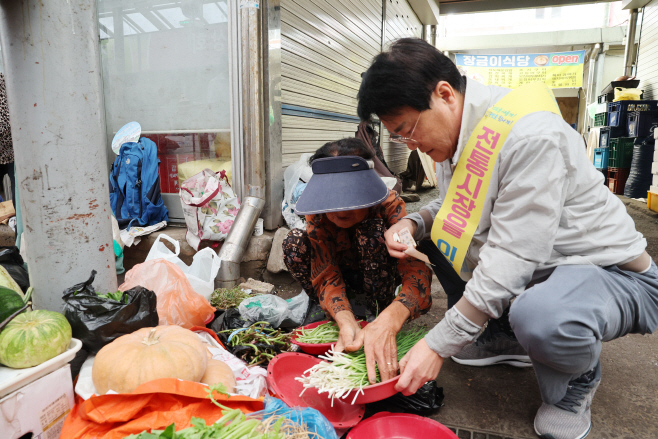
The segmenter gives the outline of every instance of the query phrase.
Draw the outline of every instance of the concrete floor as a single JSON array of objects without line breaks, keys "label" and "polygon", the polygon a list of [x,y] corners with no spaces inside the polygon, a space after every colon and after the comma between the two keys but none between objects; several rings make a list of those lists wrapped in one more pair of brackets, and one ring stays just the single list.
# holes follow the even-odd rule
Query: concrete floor
[{"label": "concrete floor", "polygon": [[[541,402],[533,368],[521,369],[503,365],[482,368],[462,366],[447,359],[437,380],[438,385],[443,387],[445,395],[444,406],[432,418],[456,430],[460,439],[505,439],[536,438],[532,422]],[[588,438],[605,439],[658,439],[658,335],[630,335],[605,344],[602,353],[602,382],[596,394],[592,408],[593,428]],[[658,214],[647,209],[646,204],[620,196],[634,220],[638,229],[647,238],[649,254],[658,261]],[[446,310],[447,300],[438,282],[434,277],[432,291],[434,303],[429,313],[412,323],[431,327],[441,319]],[[291,296],[299,292],[300,288],[287,274],[273,275],[265,272],[265,280],[274,283],[282,296]],[[425,190],[420,191],[421,202],[409,204],[408,211],[415,211],[435,196],[435,190]]]}]

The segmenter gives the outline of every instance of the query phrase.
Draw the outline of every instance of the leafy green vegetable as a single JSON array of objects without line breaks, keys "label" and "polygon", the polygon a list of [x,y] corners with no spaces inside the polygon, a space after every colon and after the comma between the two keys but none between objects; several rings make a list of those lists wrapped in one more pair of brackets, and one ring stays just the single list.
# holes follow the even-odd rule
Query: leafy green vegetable
[{"label": "leafy green vegetable", "polygon": [[[114,300],[122,303],[127,304],[129,299],[128,295],[124,296],[123,292],[119,291],[115,291],[117,292],[109,292],[105,294],[102,294],[98,292],[95,293],[99,296],[98,297],[109,300]],[[73,294],[74,296],[78,294],[80,292],[76,290]]]},{"label": "leafy green vegetable", "polygon": [[221,404],[213,398],[213,393],[217,392],[228,395],[223,384],[219,383],[207,389],[209,398],[214,404],[223,409],[221,419],[210,425],[206,425],[205,419],[193,417],[190,422],[193,426],[176,432],[174,424],[169,425],[164,431],[160,430],[145,431],[137,435],[130,435],[123,439],[259,439],[269,439],[304,438],[317,437],[314,433],[309,433],[305,424],[297,424],[282,416],[273,415],[266,419],[253,416],[247,416],[238,409],[231,409]]},{"label": "leafy green vegetable", "polygon": [[99,297],[111,300],[113,300],[126,304],[128,303],[128,297],[127,295],[123,296],[123,292],[119,291],[115,291],[117,292],[111,292],[104,294],[96,293]]},{"label": "leafy green vegetable", "polygon": [[210,301],[211,305],[219,309],[237,308],[243,300],[253,296],[238,287],[231,288],[233,289],[220,288],[215,290],[210,297]]}]

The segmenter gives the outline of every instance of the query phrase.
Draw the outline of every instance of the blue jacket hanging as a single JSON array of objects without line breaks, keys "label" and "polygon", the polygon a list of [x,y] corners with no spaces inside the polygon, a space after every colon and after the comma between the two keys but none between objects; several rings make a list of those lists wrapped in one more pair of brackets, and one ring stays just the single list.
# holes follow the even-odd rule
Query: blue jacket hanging
[{"label": "blue jacket hanging", "polygon": [[120,229],[124,229],[132,225],[147,226],[153,225],[163,221],[168,221],[168,211],[162,199],[159,181],[159,165],[160,161],[157,157],[157,148],[154,142],[147,138],[141,138],[138,143],[134,142],[127,142],[122,145],[118,156],[111,167],[110,176],[110,198],[112,210],[118,222]]}]

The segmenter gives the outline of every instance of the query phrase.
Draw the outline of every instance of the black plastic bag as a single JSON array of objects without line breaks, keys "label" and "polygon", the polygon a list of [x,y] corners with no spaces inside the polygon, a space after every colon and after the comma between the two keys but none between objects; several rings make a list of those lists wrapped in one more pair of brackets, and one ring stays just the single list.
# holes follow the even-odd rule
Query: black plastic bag
[{"label": "black plastic bag", "polygon": [[318,303],[310,299],[308,306],[306,316],[302,326],[304,326],[321,321],[328,319],[327,315]]},{"label": "black plastic bag", "polygon": [[212,322],[211,327],[215,332],[219,332],[224,330],[233,329],[237,329],[249,326],[248,325],[247,322],[242,318],[238,309],[236,308],[229,308],[225,312]]},{"label": "black plastic bag", "polygon": [[75,381],[76,377],[78,376],[81,369],[84,363],[87,359],[89,357],[89,353],[84,349],[80,349],[76,354],[74,358],[70,363],[71,373],[72,380]]},{"label": "black plastic bag", "polygon": [[24,265],[24,261],[19,252],[19,249],[15,246],[6,246],[4,247],[0,247],[0,265],[4,267],[9,274],[24,292],[26,292],[30,285],[28,273],[23,266]]},{"label": "black plastic bag", "polygon": [[157,297],[153,291],[138,286],[124,292],[120,302],[100,297],[96,293],[92,286],[97,271],[92,271],[91,277],[85,282],[75,285],[64,292],[64,314],[71,325],[73,337],[82,340],[83,348],[91,354],[97,353],[102,347],[123,335],[129,334],[141,328],[157,326],[159,320],[157,312]]},{"label": "black plastic bag", "polygon": [[367,404],[367,409],[375,412],[386,411],[394,413],[410,413],[425,416],[439,409],[442,405],[444,397],[443,388],[437,386],[435,381],[429,381],[421,386],[415,394],[409,396],[405,396],[400,392],[386,399],[369,404]]}]

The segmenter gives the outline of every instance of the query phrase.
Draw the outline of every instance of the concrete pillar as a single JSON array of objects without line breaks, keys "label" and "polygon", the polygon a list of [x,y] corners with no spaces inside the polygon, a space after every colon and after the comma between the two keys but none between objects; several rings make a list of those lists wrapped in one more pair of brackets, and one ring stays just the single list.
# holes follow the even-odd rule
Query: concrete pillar
[{"label": "concrete pillar", "polygon": [[115,291],[117,287],[111,226],[108,181],[106,134],[102,98],[96,1],[70,0],[59,2],[32,0],[0,0],[0,31],[19,190],[31,283],[34,288],[34,305],[39,309],[61,310],[61,295],[64,289],[87,279],[94,268],[98,272],[94,286],[102,292]]}]

